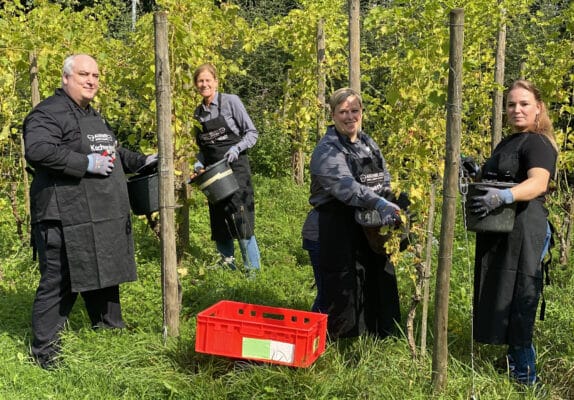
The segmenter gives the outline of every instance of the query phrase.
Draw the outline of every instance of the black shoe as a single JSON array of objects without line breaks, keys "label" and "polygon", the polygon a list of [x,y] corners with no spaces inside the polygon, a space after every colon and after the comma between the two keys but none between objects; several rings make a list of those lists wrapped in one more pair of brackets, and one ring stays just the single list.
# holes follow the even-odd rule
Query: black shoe
[{"label": "black shoe", "polygon": [[49,371],[58,369],[61,365],[62,361],[58,354],[50,357],[36,357],[32,355],[31,358],[34,363],[39,366],[43,369]]},{"label": "black shoe", "polygon": [[524,392],[532,392],[535,396],[535,398],[539,399],[543,399],[547,397],[549,393],[548,389],[538,376],[537,376],[534,382],[528,383],[515,379],[514,380],[515,384]]},{"label": "black shoe", "polygon": [[515,365],[510,356],[506,355],[496,359],[493,363],[493,365],[496,371],[502,374],[510,374],[514,371],[515,367]]}]

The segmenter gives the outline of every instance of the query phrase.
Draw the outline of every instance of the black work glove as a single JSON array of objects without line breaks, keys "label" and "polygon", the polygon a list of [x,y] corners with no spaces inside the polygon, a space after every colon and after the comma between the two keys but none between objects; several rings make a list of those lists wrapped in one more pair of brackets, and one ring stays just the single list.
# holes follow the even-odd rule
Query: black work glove
[{"label": "black work glove", "polygon": [[478,176],[480,172],[480,167],[472,157],[468,156],[461,156],[461,166],[463,174],[466,177],[474,178]]},{"label": "black work glove", "polygon": [[375,208],[378,212],[380,216],[382,226],[392,226],[399,225],[401,221],[399,213],[400,213],[400,208],[394,203],[381,198],[377,203]]},{"label": "black work glove", "polygon": [[355,210],[355,221],[365,228],[379,228],[383,226],[393,226],[397,227],[400,225],[401,221],[399,213],[400,209],[397,205],[382,198],[377,201],[375,209],[365,209],[359,208]]}]

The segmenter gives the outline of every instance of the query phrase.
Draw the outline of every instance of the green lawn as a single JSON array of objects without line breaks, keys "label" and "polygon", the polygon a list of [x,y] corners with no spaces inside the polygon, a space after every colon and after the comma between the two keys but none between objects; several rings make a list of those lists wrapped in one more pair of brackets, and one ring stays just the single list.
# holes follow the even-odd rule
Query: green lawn
[{"label": "green lawn", "polygon": [[[218,261],[213,244],[209,239],[207,208],[202,193],[193,193],[190,206],[192,222],[191,244],[180,270],[183,295],[179,338],[163,338],[163,325],[159,242],[147,226],[145,219],[136,218],[135,228],[139,281],[122,286],[122,305],[127,328],[123,331],[92,331],[81,300],[75,306],[63,338],[62,365],[55,371],[43,371],[28,359],[31,308],[38,277],[37,267],[29,248],[18,241],[8,208],[0,211],[0,376],[0,399],[63,399],[67,400],[88,399],[274,399],[470,399],[472,394],[481,399],[574,399],[574,288],[571,267],[553,267],[554,284],[545,288],[547,302],[546,321],[537,321],[535,337],[540,373],[544,382],[544,393],[535,393],[513,384],[491,364],[503,354],[505,348],[472,344],[470,333],[470,304],[472,285],[467,254],[472,254],[472,237],[458,230],[454,248],[449,319],[449,340],[448,385],[443,393],[432,394],[432,357],[431,353],[412,359],[404,334],[382,340],[367,337],[327,344],[326,352],[308,369],[248,362],[194,352],[196,315],[202,310],[223,299],[280,307],[308,310],[314,298],[313,276],[307,255],[301,248],[300,229],[307,210],[307,187],[296,187],[288,180],[274,180],[256,177],[257,235],[262,255],[263,269],[256,279],[245,279],[241,272],[210,268]],[[397,266],[404,320],[413,293],[407,256],[405,264]],[[432,352],[433,303],[431,298],[427,349]],[[419,336],[420,314],[418,310],[415,330]],[[431,279],[431,292],[434,288],[434,275]],[[435,258],[439,246],[435,243]]]}]

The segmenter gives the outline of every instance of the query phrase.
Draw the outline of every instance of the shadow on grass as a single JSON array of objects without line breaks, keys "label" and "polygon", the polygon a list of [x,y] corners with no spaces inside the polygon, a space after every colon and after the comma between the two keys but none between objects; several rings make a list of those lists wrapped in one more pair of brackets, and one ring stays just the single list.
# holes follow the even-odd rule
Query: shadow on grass
[{"label": "shadow on grass", "polygon": [[10,335],[19,336],[23,337],[29,334],[31,323],[31,313],[34,296],[34,290],[19,288],[15,290],[3,291],[0,295],[0,332]]}]

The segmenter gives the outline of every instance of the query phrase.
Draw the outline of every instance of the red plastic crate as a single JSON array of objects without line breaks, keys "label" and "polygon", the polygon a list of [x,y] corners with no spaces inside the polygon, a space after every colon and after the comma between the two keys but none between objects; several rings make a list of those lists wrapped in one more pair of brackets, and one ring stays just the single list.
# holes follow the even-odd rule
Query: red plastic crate
[{"label": "red plastic crate", "polygon": [[280,308],[223,300],[200,312],[197,316],[197,324],[195,350],[198,352],[237,358],[257,360],[278,364],[300,367],[308,367],[325,351],[327,315],[319,313]]}]

